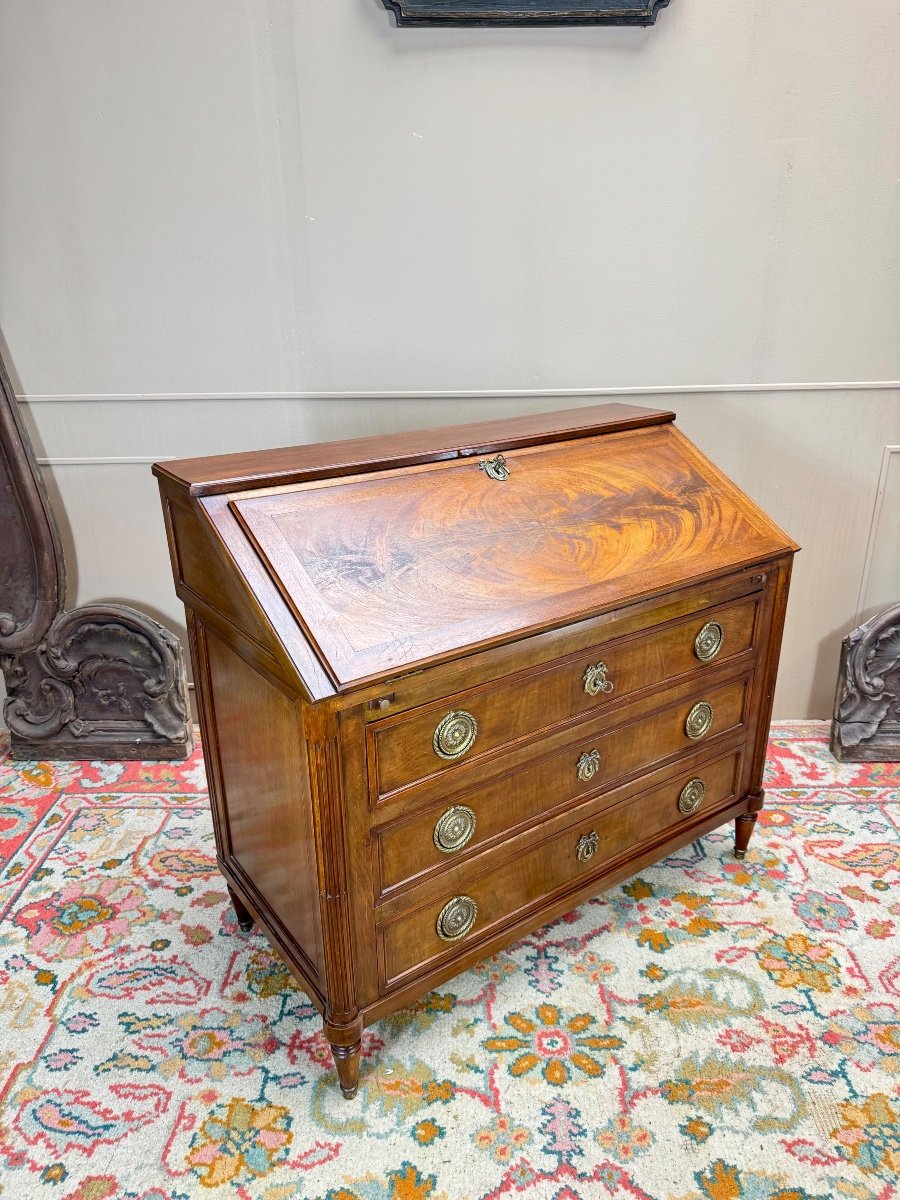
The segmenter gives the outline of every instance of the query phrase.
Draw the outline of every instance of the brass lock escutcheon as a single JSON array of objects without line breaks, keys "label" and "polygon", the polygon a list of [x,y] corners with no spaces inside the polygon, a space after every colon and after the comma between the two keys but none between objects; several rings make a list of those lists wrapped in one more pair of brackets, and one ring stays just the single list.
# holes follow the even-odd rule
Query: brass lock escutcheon
[{"label": "brass lock escutcheon", "polygon": [[694,643],[695,656],[702,662],[709,662],[716,658],[720,652],[724,641],[724,628],[718,621],[710,621],[703,625],[696,637]]},{"label": "brass lock escutcheon", "polygon": [[584,690],[587,695],[596,696],[601,693],[610,694],[613,690],[613,682],[608,679],[608,669],[605,663],[601,661],[595,665],[588,667],[583,676]]},{"label": "brass lock escutcheon", "polygon": [[576,847],[576,856],[579,862],[586,862],[592,858],[597,851],[599,844],[599,835],[595,830],[589,833],[581,836]]},{"label": "brass lock escutcheon", "polygon": [[598,750],[594,749],[584,753],[579,757],[576,767],[578,780],[584,782],[589,781],[596,773],[600,766],[600,755]]},{"label": "brass lock escutcheon", "polygon": [[685,814],[691,814],[699,808],[705,796],[706,787],[702,779],[695,777],[688,781],[681,791],[678,801],[678,809]]},{"label": "brass lock escutcheon", "polygon": [[439,817],[434,828],[433,838],[434,844],[439,851],[449,854],[460,850],[468,844],[474,833],[476,825],[475,813],[469,807],[462,805],[454,805],[449,808]]},{"label": "brass lock escutcheon", "polygon": [[699,702],[690,709],[685,722],[685,733],[691,740],[699,740],[706,736],[712,725],[714,715],[712,707],[708,702]]},{"label": "brass lock escutcheon", "polygon": [[479,461],[479,467],[492,479],[498,481],[506,481],[510,475],[510,470],[505,458],[501,453],[494,457],[495,458]]},{"label": "brass lock escutcheon", "polygon": [[433,735],[433,748],[436,755],[445,760],[455,760],[466,754],[474,744],[477,734],[477,722],[471,714],[463,710],[454,710],[447,714],[439,723]]},{"label": "brass lock escutcheon", "polygon": [[471,897],[465,896],[457,896],[450,900],[443,908],[439,914],[436,923],[436,931],[441,939],[448,942],[454,942],[466,936],[474,926],[477,916],[477,905]]}]

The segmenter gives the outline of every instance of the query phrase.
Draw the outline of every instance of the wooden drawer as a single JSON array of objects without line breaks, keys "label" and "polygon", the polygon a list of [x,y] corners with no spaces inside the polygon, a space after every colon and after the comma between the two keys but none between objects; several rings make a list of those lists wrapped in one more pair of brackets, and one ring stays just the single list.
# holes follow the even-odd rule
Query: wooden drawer
[{"label": "wooden drawer", "polygon": [[[486,843],[610,787],[633,774],[650,770],[673,756],[698,748],[698,742],[729,736],[744,722],[749,680],[743,678],[684,699],[667,708],[611,728],[601,719],[577,726],[578,740],[540,758],[540,743],[533,747],[534,758],[522,769],[496,777],[480,786],[447,799],[440,807],[433,807],[378,831],[376,835],[381,894],[482,849]],[[688,716],[698,703],[709,703],[713,720],[702,738],[691,738],[686,731]],[[468,840],[453,848],[470,829]]]},{"label": "wooden drawer", "polygon": [[[701,822],[736,799],[742,754],[736,752],[682,773],[610,810],[591,810],[589,805],[578,824],[510,858],[509,847],[501,847],[454,873],[445,892],[385,924],[379,931],[382,986],[388,988],[411,974],[431,967],[436,959],[470,951],[471,946],[503,925],[526,917],[528,910],[579,888],[594,876],[600,891],[603,877],[623,855],[637,856],[642,848]],[[446,941],[437,930],[443,920],[447,937],[464,928],[474,909],[474,924],[456,940]],[[698,804],[698,779],[704,790]]]},{"label": "wooden drawer", "polygon": [[[374,763],[374,790],[382,799],[435,773],[445,772],[518,739],[608,707],[643,690],[689,676],[747,653],[754,646],[760,593],[738,601],[708,609],[648,631],[606,643],[554,663],[524,677],[508,677],[504,682],[460,693],[442,702],[374,724],[369,731],[370,758]],[[718,629],[722,632],[720,648],[715,648]]]}]

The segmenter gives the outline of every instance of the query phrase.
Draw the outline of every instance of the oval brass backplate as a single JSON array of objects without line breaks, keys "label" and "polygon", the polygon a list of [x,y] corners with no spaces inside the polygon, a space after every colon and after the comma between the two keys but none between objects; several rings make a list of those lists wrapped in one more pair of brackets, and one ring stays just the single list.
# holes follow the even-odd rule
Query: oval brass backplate
[{"label": "oval brass backplate", "polygon": [[596,831],[592,831],[582,836],[579,840],[576,847],[576,856],[579,862],[586,862],[592,858],[597,851],[599,844],[599,836]]},{"label": "oval brass backplate", "polygon": [[608,679],[608,668],[602,661],[592,666],[588,666],[583,676],[584,692],[590,696],[596,696],[601,693],[608,694],[613,691],[614,685],[612,681]]},{"label": "oval brass backplate", "polygon": [[696,657],[703,662],[709,662],[716,658],[721,651],[724,639],[724,630],[721,624],[715,621],[705,623],[695,638],[694,647]]},{"label": "oval brass backplate", "polygon": [[713,708],[708,702],[699,702],[692,707],[687,716],[685,723],[685,733],[691,740],[700,740],[709,732],[713,721]]},{"label": "oval brass backplate", "polygon": [[705,785],[702,779],[695,777],[684,786],[679,796],[678,805],[680,811],[685,814],[691,814],[699,808],[705,796]]},{"label": "oval brass backplate", "polygon": [[443,908],[439,914],[436,923],[436,931],[441,939],[448,942],[457,941],[470,932],[474,925],[477,917],[477,905],[471,897],[465,896],[457,896],[450,900]]},{"label": "oval brass backplate", "polygon": [[578,780],[584,782],[589,781],[596,773],[600,766],[600,755],[598,750],[594,749],[584,753],[580,756],[576,765]]},{"label": "oval brass backplate", "polygon": [[472,809],[463,805],[454,805],[447,809],[438,819],[434,829],[433,840],[437,849],[448,854],[459,851],[466,846],[473,836],[476,825],[476,816]]},{"label": "oval brass backplate", "polygon": [[447,714],[439,723],[435,730],[433,738],[433,749],[438,756],[446,760],[454,760],[460,758],[470,750],[474,743],[477,735],[477,722],[471,714],[463,710],[454,710]]}]

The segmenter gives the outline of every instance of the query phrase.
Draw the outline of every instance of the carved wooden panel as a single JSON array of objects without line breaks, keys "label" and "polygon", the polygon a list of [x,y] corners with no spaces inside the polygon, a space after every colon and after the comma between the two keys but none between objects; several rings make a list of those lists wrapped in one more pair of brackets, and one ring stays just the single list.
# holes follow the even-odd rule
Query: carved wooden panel
[{"label": "carved wooden panel", "polygon": [[0,641],[0,661],[7,692],[3,715],[10,729],[13,758],[182,758],[191,752],[192,743],[182,650],[174,635],[146,615],[125,606],[101,603],[63,613],[65,570],[56,524],[5,367],[0,359]]},{"label": "carved wooden panel", "polygon": [[841,761],[900,761],[900,603],[875,616],[850,633],[843,641],[831,739],[832,753]]}]

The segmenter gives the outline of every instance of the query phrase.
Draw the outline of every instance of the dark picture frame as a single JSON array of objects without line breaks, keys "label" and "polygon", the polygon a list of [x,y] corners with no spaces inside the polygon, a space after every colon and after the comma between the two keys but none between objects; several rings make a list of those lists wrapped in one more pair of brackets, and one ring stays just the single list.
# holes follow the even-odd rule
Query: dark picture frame
[{"label": "dark picture frame", "polygon": [[382,0],[385,7],[394,13],[397,26],[486,26],[509,25],[527,26],[570,25],[629,25],[646,26],[654,24],[659,10],[667,6],[670,0],[585,0]]}]

